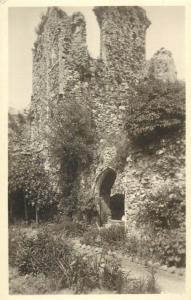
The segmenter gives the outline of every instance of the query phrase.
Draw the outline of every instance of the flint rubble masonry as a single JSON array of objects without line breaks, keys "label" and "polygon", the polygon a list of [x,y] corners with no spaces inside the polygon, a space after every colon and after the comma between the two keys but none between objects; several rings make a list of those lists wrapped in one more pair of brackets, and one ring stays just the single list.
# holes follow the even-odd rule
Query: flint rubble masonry
[{"label": "flint rubble masonry", "polygon": [[[184,180],[184,171],[181,166],[184,159],[184,141],[182,137],[176,137],[182,142],[177,145],[176,140],[171,140],[171,144],[166,148],[162,158],[153,153],[146,155],[140,152],[138,157],[136,152],[132,150],[128,143],[127,134],[124,129],[125,112],[132,95],[140,81],[151,72],[157,78],[167,81],[176,82],[176,70],[171,53],[163,48],[158,51],[148,63],[145,58],[145,41],[146,31],[150,24],[145,12],[141,7],[119,7],[115,6],[109,7],[104,6],[93,8],[99,24],[101,40],[100,59],[92,59],[88,52],[86,41],[86,23],[83,15],[78,12],[69,17],[64,11],[55,7],[49,8],[39,27],[39,32],[33,50],[33,91],[31,105],[33,116],[31,135],[31,143],[33,151],[41,151],[41,155],[45,160],[45,166],[50,175],[50,183],[59,191],[59,167],[52,164],[49,148],[48,134],[51,129],[51,115],[56,107],[58,101],[69,101],[69,97],[84,99],[91,109],[97,132],[96,151],[93,162],[89,169],[80,174],[79,193],[83,198],[89,195],[104,202],[100,192],[101,183],[99,179],[108,168],[114,171],[117,176],[115,181],[108,192],[109,198],[116,194],[125,195],[125,211],[127,222],[131,227],[140,202],[145,195],[146,191],[170,178],[172,184],[177,184],[180,177]],[[118,152],[121,142],[126,138],[127,146],[126,155],[129,159],[125,161],[122,169],[118,169]],[[162,174],[166,154],[170,151],[174,152],[175,158],[173,162],[174,177],[170,176],[168,168]],[[160,168],[156,167],[160,161]]]}]

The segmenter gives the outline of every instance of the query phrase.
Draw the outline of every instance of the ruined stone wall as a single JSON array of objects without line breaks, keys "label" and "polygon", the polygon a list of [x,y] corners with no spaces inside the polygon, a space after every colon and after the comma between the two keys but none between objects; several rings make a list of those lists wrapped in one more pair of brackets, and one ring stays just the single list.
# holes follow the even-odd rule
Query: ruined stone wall
[{"label": "ruined stone wall", "polygon": [[[178,184],[179,180],[184,181],[184,145],[181,137],[173,138],[167,143],[158,145],[146,151],[133,149],[124,129],[125,112],[136,86],[145,74],[145,38],[146,30],[150,23],[147,18],[144,9],[137,7],[96,7],[94,10],[100,26],[101,36],[101,48],[100,59],[94,59],[89,56],[86,43],[86,27],[84,18],[81,13],[77,13],[70,17],[57,8],[49,8],[43,22],[43,30],[38,36],[33,55],[33,84],[32,109],[34,118],[32,128],[32,143],[36,151],[43,149],[42,153],[49,168],[51,181],[59,181],[59,167],[52,164],[48,153],[49,149],[47,134],[51,128],[51,119],[59,101],[69,101],[73,97],[80,101],[84,101],[91,109],[96,128],[95,151],[93,161],[89,169],[82,172],[79,177],[79,197],[100,197],[100,187],[108,174],[115,174],[116,178],[109,196],[117,193],[125,195],[126,218],[131,225],[140,202],[145,196],[148,190],[169,180],[174,184]],[[154,76],[159,78],[164,70],[156,71],[161,64],[161,54],[160,59],[152,60],[149,66],[154,66]],[[119,162],[122,150],[126,160],[119,168]],[[54,172],[58,175],[53,176]]]},{"label": "ruined stone wall", "polygon": [[112,194],[116,193],[119,188],[124,191],[126,202],[126,213],[128,221],[128,226],[133,225],[133,220],[135,220],[136,214],[142,201],[148,198],[149,192],[154,191],[166,185],[169,187],[179,187],[182,193],[185,194],[185,138],[183,133],[177,131],[177,134],[171,137],[163,139],[158,144],[147,146],[144,150],[140,148],[130,147],[128,151],[126,160],[123,171],[118,173],[117,176],[116,181],[112,189]]},{"label": "ruined stone wall", "polygon": [[83,94],[83,85],[85,80],[82,79],[88,64],[88,55],[86,43],[85,21],[81,13],[77,13],[70,17],[64,12],[57,8],[49,8],[47,13],[43,18],[39,26],[37,40],[34,45],[33,54],[33,92],[31,104],[32,114],[33,112],[32,133],[31,139],[34,151],[41,152],[42,157],[45,161],[45,168],[49,171],[52,183],[59,182],[59,165],[55,166],[54,161],[51,156],[49,141],[49,135],[52,130],[52,119],[57,108],[59,101],[63,102],[68,101],[73,97],[81,99]]},{"label": "ruined stone wall", "polygon": [[[132,90],[131,85],[139,82],[142,67],[144,63],[144,57],[145,31],[149,23],[142,9],[125,7],[121,10],[117,7],[108,7],[95,10],[101,28],[102,44],[101,48],[107,49],[104,57],[108,59],[94,60],[90,58],[87,50],[85,21],[82,13],[75,13],[73,16],[69,17],[62,11],[56,8],[52,8],[48,9],[47,14],[43,19],[40,27],[41,31],[38,36],[33,53],[33,84],[32,109],[34,113],[33,130],[32,138],[35,150],[43,148],[42,154],[46,159],[46,164],[50,165],[50,160],[47,159],[49,150],[47,135],[51,126],[51,116],[56,108],[57,101],[69,101],[70,97],[82,99],[91,107],[98,135],[97,146],[102,153],[102,159],[107,161],[106,157],[110,157],[110,161],[114,160],[113,151],[116,138],[123,134],[125,111]],[[105,140],[100,147],[100,140]],[[127,46],[123,52],[125,43]],[[54,165],[50,167],[54,170]],[[131,14],[134,19],[132,22]],[[111,44],[114,44],[111,50]],[[111,153],[106,155],[103,153]]]},{"label": "ruined stone wall", "polygon": [[143,66],[145,58],[145,36],[146,30],[150,24],[149,20],[147,19],[145,11],[139,7],[127,7],[123,6],[119,7],[111,6],[113,7],[96,7],[94,11],[97,17],[101,32],[101,57],[107,66],[109,74],[113,79],[119,83],[125,82],[129,84],[133,82],[134,84],[139,82],[139,79],[143,70]]},{"label": "ruined stone wall", "polygon": [[94,83],[95,89],[91,89],[92,93],[93,108],[96,113],[95,117],[100,134],[105,138],[109,133],[121,134],[123,129],[124,117],[124,112],[136,84],[138,84],[142,76],[143,67],[145,62],[145,36],[146,30],[150,23],[147,18],[143,9],[136,7],[97,7],[94,9],[100,28],[101,43],[100,56],[103,63],[100,67],[102,68],[102,72]]},{"label": "ruined stone wall", "polygon": [[[100,25],[102,39],[101,52],[105,49],[105,56],[102,63],[100,60],[94,60],[89,57],[86,44],[86,34],[84,17],[79,13],[74,14],[72,17],[68,17],[64,12],[55,8],[48,10],[43,27],[42,32],[38,35],[33,56],[33,87],[32,106],[34,111],[35,119],[39,118],[34,127],[39,128],[39,132],[35,129],[34,134],[38,132],[37,137],[41,133],[44,126],[46,112],[45,109],[49,112],[50,103],[58,101],[58,95],[67,96],[67,92],[78,94],[87,95],[85,100],[91,105],[100,138],[105,137],[112,133],[118,134],[122,131],[123,125],[125,106],[128,105],[129,96],[132,91],[131,85],[139,82],[145,59],[145,31],[149,24],[144,12],[141,8],[131,7],[102,7],[94,9]],[[48,112],[46,117],[49,118]]]},{"label": "ruined stone wall", "polygon": [[155,78],[161,80],[165,82],[168,81],[172,83],[176,81],[177,79],[177,73],[176,68],[173,57],[172,58],[172,53],[164,48],[161,48],[156,52],[150,60],[150,61],[147,62],[148,74],[153,76]]},{"label": "ruined stone wall", "polygon": [[[105,170],[110,169],[114,172],[118,172],[119,155],[119,151],[127,142],[127,135],[124,129],[126,109],[137,85],[144,75],[143,71],[145,62],[145,36],[146,30],[150,23],[147,18],[143,9],[134,7],[96,7],[94,11],[97,17],[100,28],[101,41],[100,60],[94,61],[92,63],[91,81],[89,83],[90,97],[92,105],[93,116],[95,120],[98,137],[98,142],[96,162],[96,169],[93,169],[89,177],[91,178],[91,193],[99,199],[100,193],[99,189],[102,182],[102,173],[104,174]],[[119,188],[119,192],[124,193],[124,188]],[[88,183],[84,184],[87,188]]]}]

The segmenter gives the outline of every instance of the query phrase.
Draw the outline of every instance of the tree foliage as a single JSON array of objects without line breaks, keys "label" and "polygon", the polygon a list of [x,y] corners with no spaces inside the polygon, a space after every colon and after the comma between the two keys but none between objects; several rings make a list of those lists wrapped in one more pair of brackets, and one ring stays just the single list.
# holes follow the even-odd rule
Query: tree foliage
[{"label": "tree foliage", "polygon": [[[25,202],[25,219],[28,219],[29,215],[33,212],[31,217],[35,219],[35,209],[38,216],[40,213],[43,218],[48,212],[48,208],[53,208],[57,202],[57,194],[53,190],[49,182],[49,177],[44,168],[44,162],[40,153],[35,153],[31,151],[30,134],[30,113],[25,113],[27,114],[9,115],[9,153],[8,176],[9,207],[10,217],[14,217],[17,206],[23,207]],[[46,213],[44,213],[44,208],[46,208]]]},{"label": "tree foliage", "polygon": [[173,186],[169,183],[160,186],[151,191],[144,200],[142,200],[137,218],[137,222],[141,224],[152,224],[152,228],[156,231],[160,231],[162,229],[176,229],[181,227],[185,220],[185,193],[184,188],[179,182],[179,186]]},{"label": "tree foliage", "polygon": [[169,183],[162,185],[149,193],[145,199],[141,202],[137,216],[137,224],[139,228],[146,228],[145,241],[142,247],[149,250],[153,256],[160,260],[162,264],[181,266],[185,266],[185,193],[184,188],[179,182],[179,186],[173,186]]},{"label": "tree foliage", "polygon": [[72,212],[75,210],[77,203],[77,190],[76,188],[78,176],[80,171],[89,166],[93,156],[94,129],[94,125],[92,119],[90,107],[79,97],[75,97],[75,94],[72,98],[70,95],[67,99],[60,98],[57,106],[51,106],[51,112],[52,118],[51,129],[49,135],[50,148],[54,164],[60,164],[60,174],[63,197],[65,202],[64,203],[65,210]]},{"label": "tree foliage", "polygon": [[[50,182],[50,176],[48,172],[45,168],[46,157],[44,157],[43,153],[32,150],[31,145],[30,126],[30,114],[9,116],[9,197],[10,207],[19,204],[19,201],[24,201],[27,208],[34,207],[37,213],[42,215],[50,209],[54,207],[62,210],[63,206],[65,213],[72,215],[76,209],[78,200],[77,195],[77,184],[78,176],[81,170],[89,165],[92,159],[93,151],[93,140],[94,134],[90,108],[86,105],[78,97],[70,98],[66,101],[60,98],[57,106],[50,106],[49,132],[46,138],[49,146],[49,150],[53,167],[60,166],[59,174],[60,180],[59,184],[62,188],[59,194]],[[22,199],[16,199],[16,193],[22,194]]]},{"label": "tree foliage", "polygon": [[152,79],[148,79],[140,84],[137,89],[137,91],[130,101],[129,106],[127,111],[126,128],[128,132],[132,139],[136,141],[139,140],[149,141],[153,139],[157,135],[162,135],[170,131],[176,130],[184,125],[185,117],[185,88],[184,83],[178,81],[174,83],[167,82],[163,82],[159,80]]}]

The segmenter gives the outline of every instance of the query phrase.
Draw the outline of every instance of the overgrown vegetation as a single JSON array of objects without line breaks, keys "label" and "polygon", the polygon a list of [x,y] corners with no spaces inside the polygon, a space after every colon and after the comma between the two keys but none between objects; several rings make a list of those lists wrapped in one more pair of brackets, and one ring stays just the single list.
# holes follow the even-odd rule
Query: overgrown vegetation
[{"label": "overgrown vegetation", "polygon": [[49,135],[50,151],[52,152],[53,160],[55,165],[59,164],[60,179],[62,188],[62,195],[64,203],[62,203],[65,212],[69,215],[75,214],[78,200],[77,194],[78,178],[79,172],[88,167],[92,159],[93,153],[94,129],[90,108],[82,99],[74,94],[66,99],[60,99],[56,107],[55,105],[51,107],[52,121],[51,128],[53,128]]},{"label": "overgrown vegetation", "polygon": [[137,216],[137,225],[141,228],[149,228],[145,237],[147,236],[146,240],[143,243],[146,250],[149,244],[150,253],[163,264],[167,264],[169,266],[174,265],[178,267],[182,267],[185,266],[185,202],[185,196],[184,189],[180,186],[172,186],[168,184],[164,184],[153,191],[141,202],[139,210]]},{"label": "overgrown vegetation", "polygon": [[137,216],[137,222],[140,224],[152,224],[153,230],[158,231],[162,229],[175,229],[180,228],[185,219],[185,194],[183,189],[180,185],[178,186],[172,186],[168,183],[167,183],[160,186],[148,193],[146,197],[141,201],[139,212]]},{"label": "overgrown vegetation", "polygon": [[[60,182],[55,183],[63,188],[57,193],[57,188],[50,184],[49,174],[44,167],[47,158],[42,155],[41,151],[37,152],[31,151],[31,138],[30,134],[31,118],[30,113],[9,116],[9,213],[11,220],[18,217],[17,212],[15,216],[14,213],[18,210],[21,218],[27,220],[36,218],[36,221],[53,217],[54,212],[61,211],[68,215],[72,216],[76,213],[78,202],[77,192],[78,186],[78,175],[82,169],[87,168],[92,160],[94,131],[93,126],[90,109],[86,104],[81,102],[75,96],[71,100],[63,103],[64,99],[60,99],[58,105],[51,108],[52,122],[50,126],[55,129],[49,133],[48,139],[52,156],[52,163],[57,166],[60,173]],[[50,209],[52,216],[49,214]]]},{"label": "overgrown vegetation", "polygon": [[79,192],[78,195],[78,199],[77,212],[76,216],[80,221],[85,223],[88,225],[95,224],[100,218],[98,212],[97,204],[96,201],[95,197],[89,197],[89,193],[88,193],[85,195],[79,195]]},{"label": "overgrown vegetation", "polygon": [[125,234],[124,230],[124,226],[112,226],[108,228],[102,228],[98,230],[98,228],[91,228],[85,232],[81,240],[84,244],[96,247],[102,247],[107,250],[119,251],[122,254],[131,256],[134,259],[138,260],[143,263],[151,260],[154,262],[158,262],[162,265],[164,264],[168,266],[185,267],[185,228],[184,223],[181,223],[179,230],[175,229],[158,228],[158,230],[152,230],[152,223],[148,220],[144,222],[145,223],[140,222],[141,228],[139,228],[139,235],[134,234],[130,231]]},{"label": "overgrown vegetation", "polygon": [[127,111],[127,115],[126,128],[129,134],[133,140],[137,142],[139,141],[146,142],[151,141],[158,136],[164,135],[167,132],[176,130],[181,127],[184,127],[185,119],[185,88],[184,83],[176,81],[175,83],[165,82],[151,78],[147,79],[149,80],[144,81],[137,87],[137,91],[132,98],[129,103],[129,107]]},{"label": "overgrown vegetation", "polygon": [[84,234],[82,240],[83,243],[87,245],[98,246],[104,247],[106,249],[118,249],[118,250],[122,248],[125,241],[125,230],[124,226],[117,226],[113,225],[105,229],[104,227],[99,229],[98,228],[90,227]]},{"label": "overgrown vegetation", "polygon": [[151,281],[150,277],[143,281],[129,277],[129,274],[122,271],[120,261],[115,254],[103,249],[97,252],[91,250],[82,252],[78,251],[72,247],[70,242],[63,233],[52,234],[47,228],[45,230],[41,230],[40,232],[30,236],[21,233],[16,235],[10,235],[9,248],[10,254],[13,260],[10,261],[10,264],[18,267],[20,274],[24,274],[32,278],[42,278],[42,286],[39,287],[39,292],[43,293],[47,291],[45,283],[49,282],[51,288],[51,292],[66,288],[69,288],[77,294],[92,292],[95,288],[108,290],[109,292],[120,293],[134,293],[159,292],[155,283],[150,291]]},{"label": "overgrown vegetation", "polygon": [[9,155],[8,176],[9,208],[9,217],[11,222],[16,218],[27,221],[35,218],[38,224],[39,219],[48,219],[50,216],[50,210],[52,215],[56,209],[59,199],[58,195],[53,189],[49,182],[49,177],[44,168],[44,161],[40,153],[35,153],[31,152],[30,143],[30,112],[26,112],[25,114],[13,115],[15,116],[9,115]]}]

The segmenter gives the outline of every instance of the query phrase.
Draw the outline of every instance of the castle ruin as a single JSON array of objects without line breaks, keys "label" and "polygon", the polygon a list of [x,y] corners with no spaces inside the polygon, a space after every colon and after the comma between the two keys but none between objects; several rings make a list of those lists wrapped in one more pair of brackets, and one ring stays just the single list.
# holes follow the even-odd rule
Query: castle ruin
[{"label": "castle ruin", "polygon": [[[93,163],[88,171],[80,174],[79,194],[88,194],[97,199],[98,207],[102,201],[110,208],[112,219],[120,220],[125,214],[126,223],[133,225],[133,217],[140,202],[145,196],[147,191],[154,186],[164,184],[167,180],[174,184],[184,183],[184,169],[181,163],[184,159],[183,139],[174,141],[173,146],[169,145],[168,149],[164,149],[161,142],[159,149],[151,149],[145,154],[132,148],[128,142],[128,138],[124,128],[125,112],[133,93],[140,80],[147,76],[148,72],[152,72],[156,78],[173,82],[177,79],[173,58],[168,50],[162,49],[147,63],[145,56],[145,41],[146,31],[150,24],[145,12],[141,7],[120,7],[114,6],[108,7],[94,7],[94,12],[100,27],[100,58],[96,59],[91,58],[88,52],[86,41],[86,23],[83,15],[78,12],[69,17],[63,10],[56,8],[48,8],[47,13],[43,18],[38,30],[37,40],[34,45],[33,54],[33,91],[31,105],[33,116],[31,141],[34,151],[39,151],[45,160],[45,167],[49,170],[51,183],[57,185],[59,174],[58,167],[51,164],[51,158],[49,154],[49,142],[47,137],[50,130],[50,124],[52,109],[60,101],[68,101],[67,95],[82,99],[91,107],[93,119],[95,123],[97,138]],[[118,168],[118,150],[120,142],[125,139],[127,144],[126,157],[122,168]],[[170,152],[172,156],[172,163],[170,169],[166,168],[165,159]]]}]

